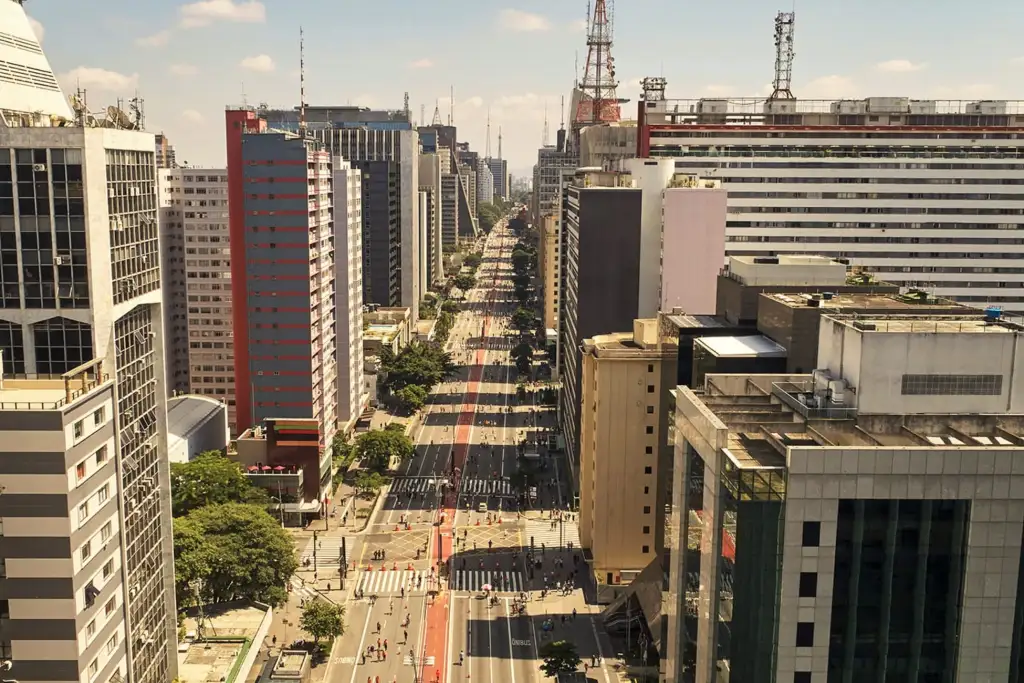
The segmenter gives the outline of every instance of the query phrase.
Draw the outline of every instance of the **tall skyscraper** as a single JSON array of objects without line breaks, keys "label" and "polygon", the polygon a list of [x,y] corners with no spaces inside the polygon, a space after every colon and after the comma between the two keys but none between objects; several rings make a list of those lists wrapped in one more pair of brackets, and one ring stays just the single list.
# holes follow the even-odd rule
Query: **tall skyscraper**
[{"label": "tall skyscraper", "polygon": [[477,180],[476,195],[477,193],[477,204],[493,202],[494,196],[494,179],[489,166],[484,159],[479,159],[476,176]]},{"label": "tall skyscraper", "polygon": [[[0,91],[0,118],[17,126],[0,126],[0,343],[6,372],[60,376],[96,359],[112,377],[115,392],[103,402],[103,412],[97,418],[93,392],[81,405],[92,412],[67,438],[98,434],[88,447],[107,445],[107,456],[117,462],[105,499],[118,506],[115,542],[104,547],[86,534],[71,534],[73,546],[59,563],[54,553],[64,554],[48,530],[69,529],[69,502],[80,503],[101,479],[93,477],[78,491],[77,468],[109,470],[97,456],[71,462],[68,450],[63,454],[70,490],[57,504],[31,505],[14,495],[0,495],[0,517],[32,522],[19,534],[4,532],[9,544],[17,534],[24,548],[49,548],[34,564],[36,580],[58,576],[56,564],[76,567],[76,576],[95,578],[90,584],[63,580],[46,589],[46,603],[73,601],[82,606],[76,615],[52,621],[42,632],[34,618],[4,614],[0,651],[15,663],[11,675],[22,680],[110,680],[116,676],[141,683],[165,683],[177,675],[173,557],[166,436],[166,399],[154,136],[137,130],[128,115],[113,118],[106,127],[77,126],[19,2],[0,0],[0,26],[12,38],[1,47],[3,60],[35,69],[31,84],[6,84]],[[7,595],[18,588],[12,577],[0,578],[0,589]],[[99,513],[95,523],[105,525],[111,516]],[[114,558],[113,579],[105,573]],[[110,640],[118,628],[124,637]]]},{"label": "tall skyscraper", "polygon": [[340,157],[334,157],[334,210],[336,270],[334,303],[336,307],[337,333],[336,337],[338,377],[338,420],[340,428],[350,429],[359,417],[369,398],[364,391],[363,372],[362,225],[362,196],[360,172]]},{"label": "tall skyscraper", "polygon": [[207,395],[227,404],[229,423],[233,432],[235,423],[235,407],[229,219],[227,193],[227,169],[176,168],[158,170],[162,241],[162,261],[165,299],[167,379],[169,389],[174,392]]},{"label": "tall skyscraper", "polygon": [[167,138],[164,134],[160,133],[155,135],[155,151],[157,168],[162,169],[169,169],[177,167],[176,154],[174,147],[169,142]]},{"label": "tall skyscraper", "polygon": [[230,110],[226,113],[232,280],[237,433],[241,433],[268,418],[312,418],[318,420],[320,449],[327,448],[337,428],[337,367],[335,307],[336,248],[332,195],[333,172],[331,158],[319,142],[291,133],[270,131],[253,110]]}]

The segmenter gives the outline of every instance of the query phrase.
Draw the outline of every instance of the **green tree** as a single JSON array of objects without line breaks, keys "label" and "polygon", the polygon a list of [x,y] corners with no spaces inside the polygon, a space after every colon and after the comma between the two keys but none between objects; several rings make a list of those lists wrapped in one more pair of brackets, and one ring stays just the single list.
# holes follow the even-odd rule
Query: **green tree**
[{"label": "green tree", "polygon": [[443,302],[441,306],[441,310],[445,313],[456,314],[461,311],[461,307],[459,303],[453,300],[449,299]]},{"label": "green tree", "polygon": [[526,273],[529,271],[531,262],[531,255],[517,246],[513,251],[511,255],[512,265],[513,269],[517,274],[522,273]]},{"label": "green tree", "polygon": [[425,403],[428,396],[428,390],[419,385],[411,384],[400,388],[393,394],[403,409],[410,412],[414,412],[422,408]]},{"label": "green tree", "polygon": [[513,314],[511,320],[512,326],[521,331],[532,329],[535,321],[535,317],[532,311],[524,308],[518,308]]},{"label": "green tree", "polygon": [[467,255],[464,260],[464,265],[468,266],[474,269],[478,268],[482,262],[482,254],[479,252],[474,252]]},{"label": "green tree", "polygon": [[172,508],[174,516],[181,516],[203,506],[233,502],[267,505],[269,501],[267,494],[261,489],[252,485],[246,477],[240,465],[224,456],[218,451],[205,451],[190,461],[183,463],[171,463],[170,476],[172,499]]},{"label": "green tree", "polygon": [[210,505],[192,510],[186,517],[174,519],[175,576],[178,605],[195,604],[194,583],[198,581],[204,586],[200,598],[205,602],[222,602],[245,598],[277,606],[288,599],[285,584],[298,567],[292,539],[273,517],[260,507],[236,503]]},{"label": "green tree", "polygon": [[514,287],[514,295],[520,306],[526,306],[530,300],[532,292],[528,287],[517,284]]},{"label": "green tree", "polygon": [[344,606],[336,604],[320,599],[316,599],[307,601],[300,618],[300,627],[314,638],[318,645],[322,639],[333,639],[344,635],[346,629],[344,620],[345,612]]},{"label": "green tree", "polygon": [[419,303],[419,315],[421,319],[434,319],[437,315],[436,301],[425,298]]},{"label": "green tree", "polygon": [[461,273],[454,278],[454,285],[463,292],[467,292],[477,285],[475,276],[469,273]]},{"label": "green tree", "polygon": [[495,224],[503,218],[503,212],[493,204],[484,202],[477,205],[477,214],[480,224],[481,229],[485,232],[489,232]]},{"label": "green tree", "polygon": [[[430,389],[449,377],[456,371],[450,355],[438,344],[414,342],[405,347],[396,355],[387,348],[383,349],[380,356],[382,370],[386,375],[384,386],[393,392],[412,384]],[[448,330],[455,320],[451,314],[443,313],[435,325],[448,326]]]},{"label": "green tree", "polygon": [[375,494],[384,484],[384,479],[380,473],[367,470],[361,470],[357,475],[354,483],[356,488],[361,494],[369,496]]},{"label": "green tree", "polygon": [[512,279],[514,286],[528,287],[531,283],[532,279],[530,275],[524,272],[525,273],[514,273]]},{"label": "green tree", "polygon": [[554,677],[562,673],[571,673],[577,670],[581,662],[575,643],[568,641],[563,640],[546,643],[538,650],[543,662],[540,668],[546,676]]},{"label": "green tree", "polygon": [[527,343],[520,343],[510,351],[510,355],[515,363],[516,367],[520,374],[525,374],[530,370],[534,355],[532,347]]},{"label": "green tree", "polygon": [[384,471],[389,467],[392,457],[402,461],[414,456],[414,444],[403,431],[385,429],[366,432],[357,437],[355,446],[364,467],[378,471]]}]

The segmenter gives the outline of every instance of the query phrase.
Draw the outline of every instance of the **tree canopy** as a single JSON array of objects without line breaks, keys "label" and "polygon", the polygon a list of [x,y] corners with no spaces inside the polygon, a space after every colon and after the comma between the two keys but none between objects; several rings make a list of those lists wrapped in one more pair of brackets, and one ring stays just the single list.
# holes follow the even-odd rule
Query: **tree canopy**
[{"label": "tree canopy", "polygon": [[520,374],[524,374],[530,370],[534,354],[530,344],[523,342],[514,347],[510,353],[511,358],[514,360],[516,367]]},{"label": "tree canopy", "polygon": [[302,629],[314,637],[317,643],[324,639],[331,639],[345,635],[345,624],[344,620],[345,612],[344,606],[336,604],[320,599],[308,600],[301,614],[299,625]]},{"label": "tree canopy", "polygon": [[208,505],[214,505],[234,502],[261,505],[266,505],[270,502],[267,494],[261,489],[252,485],[246,477],[240,465],[224,456],[218,451],[207,451],[200,454],[189,462],[171,464],[170,475],[173,516],[183,516],[196,509]]},{"label": "tree canopy", "polygon": [[491,203],[484,202],[477,205],[477,213],[479,220],[481,229],[485,232],[489,232],[496,223],[501,220],[504,214],[501,208]]},{"label": "tree canopy", "polygon": [[467,255],[464,260],[464,264],[469,267],[475,269],[479,267],[482,261],[482,254],[479,252],[474,252]]},{"label": "tree canopy", "polygon": [[[439,344],[412,342],[401,350],[396,356],[389,348],[382,349],[380,356],[382,371],[386,374],[385,387],[394,392],[408,385],[418,385],[429,390],[452,375],[456,369],[449,353],[445,352]],[[446,316],[451,317],[450,314],[444,313],[438,323]]]},{"label": "tree canopy", "polygon": [[518,330],[523,331],[531,329],[534,324],[535,317],[532,311],[524,308],[519,308],[512,314],[511,323]]},{"label": "tree canopy", "polygon": [[384,485],[385,481],[380,473],[368,470],[360,470],[355,479],[355,488],[362,494],[367,495],[371,495],[375,493]]},{"label": "tree canopy", "polygon": [[378,471],[383,471],[388,468],[392,457],[403,461],[413,456],[415,451],[414,444],[403,431],[385,429],[383,430],[373,430],[359,435],[356,440],[355,447],[364,467]]},{"label": "tree canopy", "polygon": [[530,254],[517,246],[512,252],[511,257],[513,270],[517,273],[526,273],[529,269],[532,258]]},{"label": "tree canopy", "polygon": [[456,287],[464,292],[471,290],[476,284],[476,277],[469,273],[461,273],[455,277],[454,282],[455,287]]},{"label": "tree canopy", "polygon": [[422,408],[426,401],[428,396],[428,391],[424,387],[414,384],[410,384],[401,388],[394,392],[394,396],[401,408],[409,412],[414,412]]},{"label": "tree canopy", "polygon": [[298,567],[292,539],[273,517],[260,507],[236,503],[206,505],[174,520],[175,581],[178,606],[182,607],[196,604],[194,581],[201,583],[200,601],[211,603],[243,599],[278,605],[287,600],[285,584]]},{"label": "tree canopy", "polygon": [[538,651],[544,662],[540,668],[546,676],[554,677],[562,673],[571,673],[577,670],[581,662],[575,643],[563,640],[543,644]]}]

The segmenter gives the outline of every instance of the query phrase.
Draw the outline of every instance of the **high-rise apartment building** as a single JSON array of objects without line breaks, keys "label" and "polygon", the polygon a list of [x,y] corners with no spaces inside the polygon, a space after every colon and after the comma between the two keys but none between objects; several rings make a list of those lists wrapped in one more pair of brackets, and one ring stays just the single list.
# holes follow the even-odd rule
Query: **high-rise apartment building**
[{"label": "high-rise apartment building", "polygon": [[423,292],[431,285],[444,281],[443,264],[443,234],[444,210],[441,191],[442,181],[442,154],[437,152],[421,153],[419,163],[420,202],[421,216],[420,224],[425,238],[425,247],[422,251],[424,264],[420,272],[424,279]]},{"label": "high-rise apartment building", "polygon": [[338,380],[336,337],[336,250],[339,246],[334,220],[332,159],[320,142],[291,133],[270,131],[255,111],[244,109],[226,112],[232,275],[237,430],[239,434],[269,418],[306,418],[318,421],[320,448],[327,448],[337,428]]},{"label": "high-rise apartment building", "polygon": [[578,159],[575,154],[553,146],[546,146],[538,149],[538,162],[535,168],[533,192],[532,222],[539,225],[542,215],[555,214],[558,210],[563,183],[562,169],[574,172],[578,165]]},{"label": "high-rise apartment building", "polygon": [[478,163],[477,171],[476,175],[477,181],[476,193],[477,197],[477,205],[485,203],[492,203],[494,198],[494,178],[489,167],[484,159],[480,159]]},{"label": "high-rise apartment building", "polygon": [[492,175],[493,181],[493,192],[494,196],[507,201],[509,198],[509,176],[508,172],[507,161],[501,158],[489,158],[485,160]]},{"label": "high-rise apartment building", "polygon": [[543,290],[542,296],[543,300],[542,318],[546,329],[558,330],[559,286],[560,248],[555,216],[549,215],[543,217],[540,227],[540,243],[538,251],[538,268]]},{"label": "high-rise apartment building", "polygon": [[638,157],[674,157],[679,171],[718,178],[729,192],[728,253],[755,257],[809,252],[844,259],[878,273],[882,279],[976,306],[998,305],[1013,311],[1024,311],[1024,272],[1019,268],[1016,232],[1021,228],[1024,196],[1012,189],[1024,182],[1024,143],[1016,131],[1024,125],[1024,108],[1019,101],[916,101],[902,96],[837,101],[728,99],[640,101]]},{"label": "high-rise apartment building", "polygon": [[177,167],[176,155],[174,147],[169,143],[168,139],[164,134],[160,133],[155,135],[155,154],[156,164],[158,169],[171,169]]},{"label": "high-rise apartment building", "polygon": [[167,378],[171,392],[206,395],[227,404],[229,425],[235,429],[235,385],[232,322],[232,298],[227,168],[174,168],[158,170],[161,200],[162,259],[165,299]]},{"label": "high-rise apartment building", "polygon": [[361,173],[339,157],[334,158],[334,194],[335,252],[341,256],[336,259],[337,272],[335,280],[336,292],[333,298],[336,308],[337,336],[338,421],[340,428],[347,430],[353,427],[363,410],[369,397],[365,395],[363,379],[363,337]]},{"label": "high-rise apartment building", "polygon": [[[0,341],[5,372],[59,376],[97,358],[115,382],[117,403],[111,405],[109,419],[116,421],[116,440],[109,457],[117,459],[118,478],[108,494],[116,498],[121,548],[117,578],[109,589],[126,608],[125,659],[106,669],[107,680],[115,673],[141,683],[163,683],[177,674],[169,483],[166,449],[166,401],[154,135],[112,128],[79,127],[66,118],[62,127],[52,127],[50,117],[63,115],[49,104],[64,97],[44,87],[28,92],[9,86],[0,93],[0,112],[5,120],[18,120],[18,127],[0,127],[0,235]],[[20,3],[0,2],[0,24],[18,39],[16,47],[4,47],[44,61]],[[3,508],[17,499],[0,495],[0,516],[16,516],[42,523],[60,512],[67,517],[66,506],[30,507],[15,514]],[[86,606],[52,630],[76,638],[87,632]],[[21,643],[4,630],[0,644],[16,661]]]},{"label": "high-rise apartment building", "polygon": [[468,165],[460,162],[457,166],[463,191],[468,199],[470,215],[474,222],[478,219],[477,204],[478,200],[477,189],[477,174],[476,167]]},{"label": "high-rise apartment building", "polygon": [[460,232],[460,211],[459,207],[460,181],[457,173],[442,173],[441,180],[441,232],[442,248],[444,252],[449,253],[455,251],[459,242]]},{"label": "high-rise apartment building", "polygon": [[0,507],[4,541],[0,554],[0,603],[0,659],[12,662],[3,678],[21,681],[95,681],[130,680],[128,663],[129,633],[126,612],[130,598],[124,577],[125,547],[123,522],[120,511],[114,382],[100,361],[90,361],[59,379],[16,379],[0,376],[0,431],[6,435],[0,450],[0,479],[3,483]]},{"label": "high-rise apartment building", "polygon": [[709,375],[702,389],[679,388],[676,395],[675,476],[671,526],[675,535],[667,608],[669,626],[666,675],[707,683],[720,679],[722,669],[744,680],[830,681],[878,679],[968,681],[1016,681],[1024,624],[1020,618],[1024,570],[1021,555],[1024,526],[1024,477],[1020,473],[1024,408],[1016,371],[1024,328],[993,315],[912,316],[880,315],[822,315],[816,369],[810,374],[780,375],[741,374]]}]

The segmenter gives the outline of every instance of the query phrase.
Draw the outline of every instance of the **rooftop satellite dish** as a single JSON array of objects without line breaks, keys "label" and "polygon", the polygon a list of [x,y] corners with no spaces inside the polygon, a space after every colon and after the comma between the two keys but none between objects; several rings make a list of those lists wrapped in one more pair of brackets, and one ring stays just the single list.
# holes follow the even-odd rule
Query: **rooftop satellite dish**
[{"label": "rooftop satellite dish", "polygon": [[135,124],[129,116],[122,110],[114,105],[107,108],[107,119],[112,123],[114,128],[129,130],[135,129]]}]

